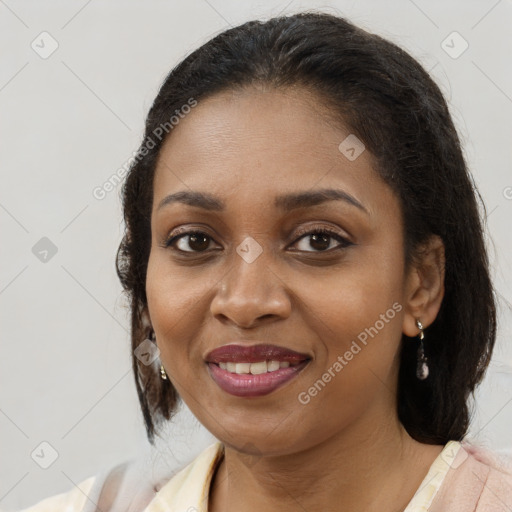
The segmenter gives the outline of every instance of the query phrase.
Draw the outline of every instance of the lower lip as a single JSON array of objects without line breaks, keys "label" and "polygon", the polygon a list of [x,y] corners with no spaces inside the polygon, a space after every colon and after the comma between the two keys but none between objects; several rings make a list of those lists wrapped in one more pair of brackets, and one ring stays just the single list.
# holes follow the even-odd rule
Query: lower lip
[{"label": "lower lip", "polygon": [[230,394],[241,397],[261,396],[266,395],[288,382],[296,376],[310,361],[306,360],[297,365],[262,374],[255,375],[249,374],[240,374],[232,373],[222,369],[216,363],[207,363],[210,370],[210,374],[213,379],[221,389]]}]

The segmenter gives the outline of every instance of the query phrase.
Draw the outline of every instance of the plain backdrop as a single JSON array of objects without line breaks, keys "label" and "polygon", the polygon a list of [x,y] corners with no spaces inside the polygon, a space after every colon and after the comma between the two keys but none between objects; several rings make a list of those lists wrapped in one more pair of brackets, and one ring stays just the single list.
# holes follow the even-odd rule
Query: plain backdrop
[{"label": "plain backdrop", "polygon": [[[7,510],[28,506],[43,498],[64,491],[88,477],[149,450],[130,368],[128,308],[115,272],[114,258],[123,230],[118,187],[99,200],[92,193],[126,163],[140,143],[145,115],[166,73],[188,53],[228,27],[248,20],[315,9],[340,15],[399,44],[421,61],[445,93],[462,139],[469,164],[487,207],[487,227],[493,277],[500,297],[499,337],[492,364],[475,402],[470,437],[496,450],[512,453],[512,356],[511,331],[512,235],[512,177],[511,166],[512,74],[511,1],[342,0],[330,3],[313,1],[157,0],[97,0],[27,1],[1,0],[0,5],[0,101],[1,185],[0,194],[1,254],[0,277],[1,337],[0,374],[0,508]],[[155,453],[171,467],[182,466],[214,440],[184,408],[165,434],[165,442]]]}]

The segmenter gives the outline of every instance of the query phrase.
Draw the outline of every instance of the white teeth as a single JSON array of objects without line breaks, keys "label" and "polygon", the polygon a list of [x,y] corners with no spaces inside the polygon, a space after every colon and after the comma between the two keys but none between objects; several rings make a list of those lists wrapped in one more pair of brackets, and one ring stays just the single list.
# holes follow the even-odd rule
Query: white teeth
[{"label": "white teeth", "polygon": [[251,363],[250,368],[250,373],[254,375],[265,373],[267,372],[267,364],[266,360],[261,362]]},{"label": "white teeth", "polygon": [[[230,362],[220,362],[219,365],[220,369],[226,370],[231,373],[244,374],[251,374],[256,375],[275,371],[281,368],[286,368],[292,365],[287,361],[283,361],[272,360],[268,361],[264,361],[251,363],[247,362],[238,363]],[[300,363],[293,363],[292,366],[294,366]]]},{"label": "white teeth", "polygon": [[280,366],[279,361],[275,361],[268,361],[267,364],[267,371],[271,372],[272,371],[278,370]]},{"label": "white teeth", "polygon": [[248,374],[250,373],[251,363],[236,363],[236,370],[235,370],[237,374]]}]

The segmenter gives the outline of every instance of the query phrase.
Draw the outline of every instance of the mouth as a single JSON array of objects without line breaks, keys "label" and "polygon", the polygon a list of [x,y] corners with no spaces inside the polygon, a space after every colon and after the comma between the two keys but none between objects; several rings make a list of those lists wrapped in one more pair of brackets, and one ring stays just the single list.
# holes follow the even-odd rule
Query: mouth
[{"label": "mouth", "polygon": [[300,364],[299,362],[290,363],[289,361],[269,360],[271,361],[245,362],[219,362],[218,365],[221,369],[228,371],[230,373],[234,373],[239,375],[246,374],[259,375],[261,374],[274,372],[282,368],[286,368]]},{"label": "mouth", "polygon": [[281,387],[294,378],[304,369],[311,360],[310,356],[278,346],[265,344],[248,346],[236,344],[230,344],[216,349],[210,352],[205,359],[211,377],[222,390],[232,395],[240,397],[253,397],[266,395]]}]

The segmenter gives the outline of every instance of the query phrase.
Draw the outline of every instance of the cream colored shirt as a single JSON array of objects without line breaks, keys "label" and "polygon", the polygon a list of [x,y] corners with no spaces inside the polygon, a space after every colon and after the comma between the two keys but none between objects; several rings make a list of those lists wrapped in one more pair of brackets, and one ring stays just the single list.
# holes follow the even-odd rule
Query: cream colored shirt
[{"label": "cream colored shirt", "polygon": [[[112,492],[104,486],[105,477],[91,477],[83,481],[73,490],[48,498],[20,512],[114,512],[207,512],[208,496],[212,476],[223,455],[223,446],[221,442],[216,442],[204,450],[188,465],[164,483],[155,494],[152,486],[136,478],[120,493]],[[403,512],[426,512],[435,496],[461,447],[461,442],[449,441],[432,464],[417,491]],[[119,488],[117,483],[110,486],[115,489]]]}]

